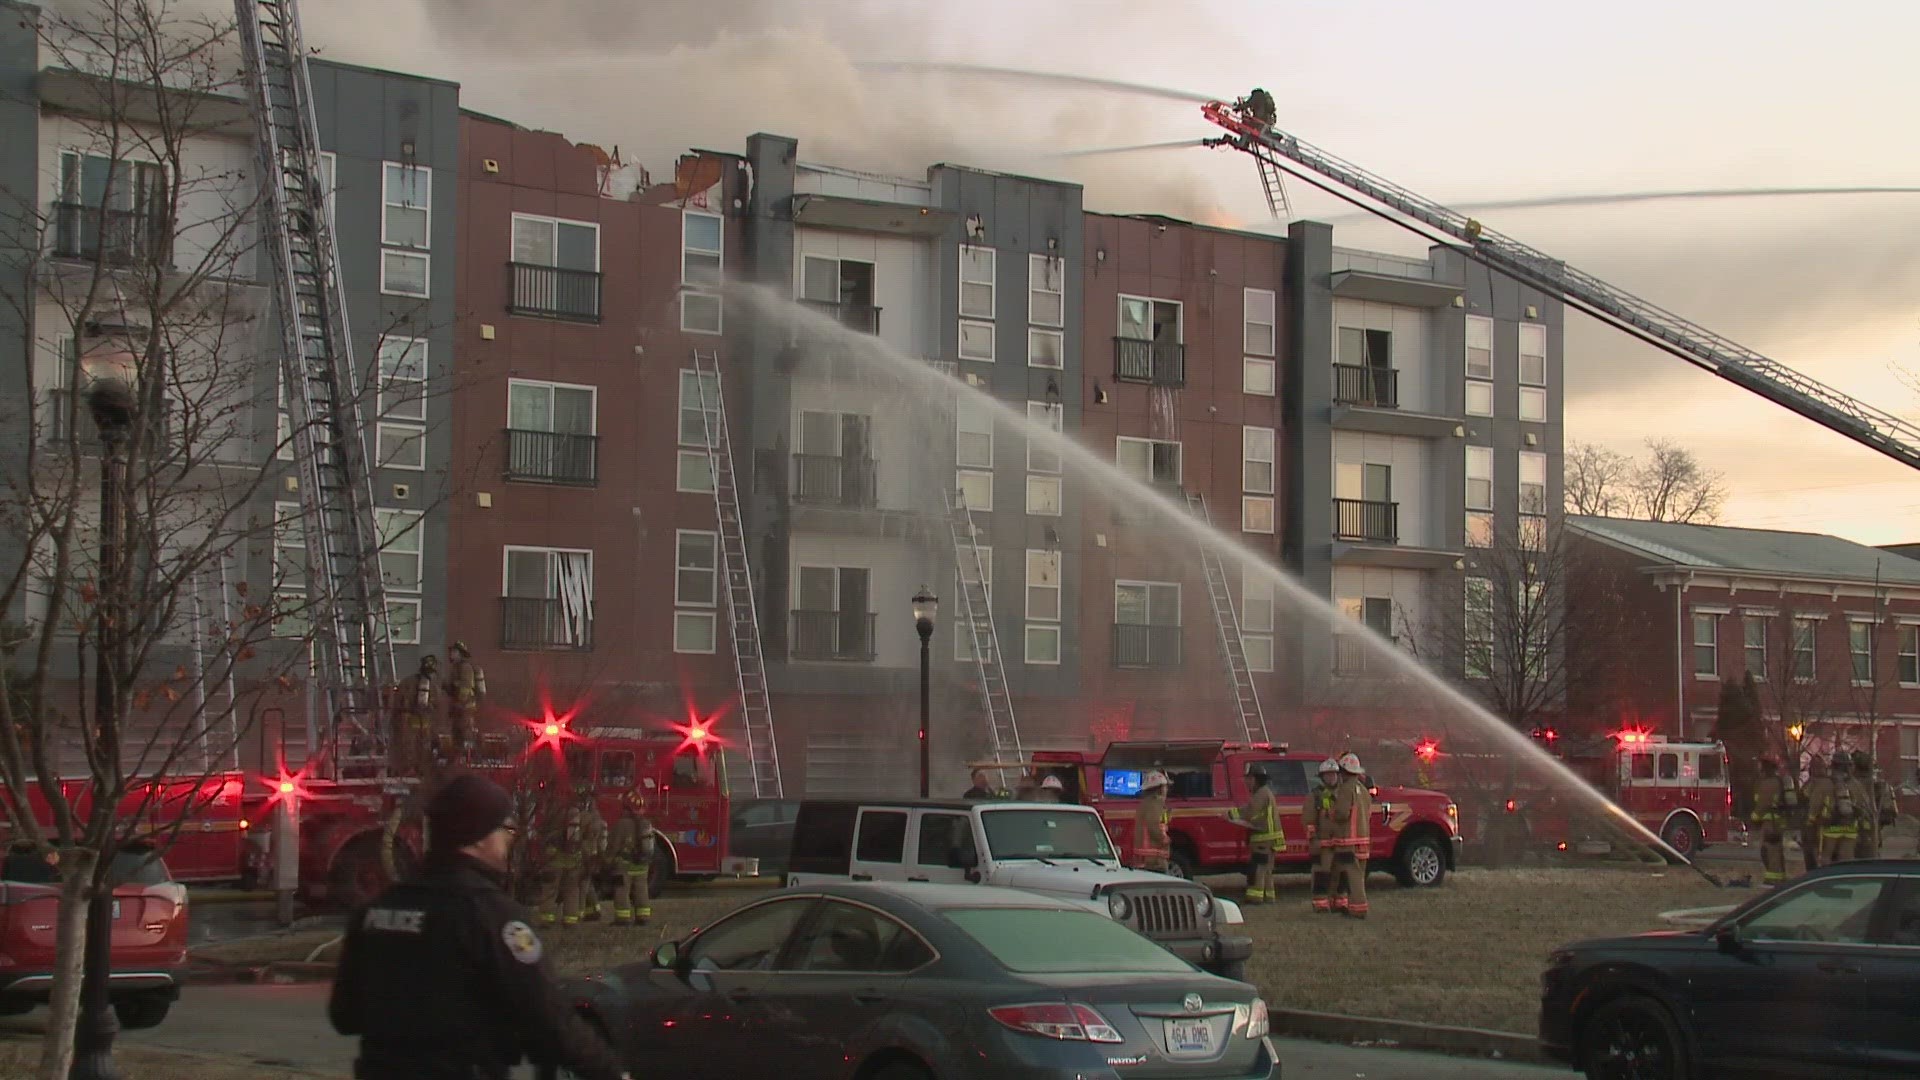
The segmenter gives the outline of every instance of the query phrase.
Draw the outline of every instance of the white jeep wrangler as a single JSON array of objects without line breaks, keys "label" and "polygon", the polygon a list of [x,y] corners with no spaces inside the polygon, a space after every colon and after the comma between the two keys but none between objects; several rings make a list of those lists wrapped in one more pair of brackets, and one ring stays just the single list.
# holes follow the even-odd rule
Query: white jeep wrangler
[{"label": "white jeep wrangler", "polygon": [[1197,966],[1228,978],[1243,979],[1252,944],[1239,907],[1196,882],[1122,867],[1100,816],[1089,807],[1062,804],[861,800],[806,800],[797,813],[786,877],[787,886],[840,881],[939,882],[1020,888],[1075,902],[1122,922]]}]

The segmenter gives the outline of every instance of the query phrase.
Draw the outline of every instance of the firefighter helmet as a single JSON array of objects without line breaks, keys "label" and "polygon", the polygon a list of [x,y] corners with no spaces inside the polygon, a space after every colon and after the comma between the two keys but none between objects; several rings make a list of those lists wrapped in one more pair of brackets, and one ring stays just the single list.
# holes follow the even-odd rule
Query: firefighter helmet
[{"label": "firefighter helmet", "polygon": [[1356,754],[1350,752],[1341,756],[1338,763],[1341,771],[1354,775],[1362,775],[1364,770],[1360,760]]},{"label": "firefighter helmet", "polygon": [[1064,790],[1064,786],[1058,775],[1049,775],[1041,782],[1040,787],[1045,790]]},{"label": "firefighter helmet", "polygon": [[1871,753],[1865,750],[1855,750],[1852,756],[1852,763],[1855,771],[1858,775],[1865,776],[1873,770],[1876,764]]},{"label": "firefighter helmet", "polygon": [[1268,779],[1268,774],[1265,768],[1262,764],[1256,762],[1249,764],[1245,771],[1245,775],[1250,778],[1253,778],[1263,783]]},{"label": "firefighter helmet", "polygon": [[591,801],[594,793],[592,783],[581,781],[574,785],[574,793],[576,802],[583,803]]},{"label": "firefighter helmet", "polygon": [[1170,780],[1166,773],[1160,770],[1153,770],[1146,773],[1142,780],[1141,787],[1142,791],[1150,790],[1157,787],[1170,787]]},{"label": "firefighter helmet", "polygon": [[1329,773],[1333,773],[1338,774],[1341,770],[1341,764],[1336,758],[1328,758],[1322,762],[1318,768],[1317,773],[1323,776]]}]

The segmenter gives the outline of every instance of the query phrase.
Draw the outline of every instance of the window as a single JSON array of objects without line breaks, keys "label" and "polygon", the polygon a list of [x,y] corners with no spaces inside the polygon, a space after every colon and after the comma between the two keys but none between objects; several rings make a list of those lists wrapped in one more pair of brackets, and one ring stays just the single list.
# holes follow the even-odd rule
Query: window
[{"label": "window", "polygon": [[304,525],[299,504],[292,502],[276,502],[272,534],[274,565],[272,585],[274,592],[276,610],[283,613],[274,622],[275,636],[304,637],[310,626],[309,614],[306,610],[306,557]]},{"label": "window", "polygon": [[1271,673],[1274,669],[1274,655],[1273,638],[1269,635],[1242,635],[1242,644],[1249,671],[1259,673]]},{"label": "window", "polygon": [[1118,467],[1128,475],[1145,483],[1178,484],[1181,479],[1181,444],[1177,442],[1126,437],[1117,438],[1116,460]]},{"label": "window", "polygon": [[929,963],[936,955],[914,932],[901,923],[865,906],[828,899],[792,948],[790,965],[783,965],[782,970],[823,973],[904,973]]},{"label": "window", "polygon": [[995,278],[996,252],[993,248],[963,245],[959,248],[960,296],[959,312],[961,316],[990,320],[995,319]]},{"label": "window", "polygon": [[508,426],[516,430],[562,434],[590,435],[595,432],[595,387],[516,380],[509,380]]},{"label": "window", "polygon": [[1658,779],[1663,780],[1675,780],[1679,778],[1679,755],[1675,753],[1662,753],[1657,756],[1658,768]]},{"label": "window", "polygon": [[956,485],[963,503],[969,509],[977,511],[993,511],[994,476],[993,472],[974,470],[957,470]]},{"label": "window", "polygon": [[674,649],[675,653],[711,654],[716,652],[716,621],[714,612],[674,611]]},{"label": "window", "polygon": [[[1044,441],[1039,439],[1029,439],[1027,445],[1027,467],[1030,472],[1057,473],[1062,471],[1061,459],[1058,453],[1050,449]],[[1056,433],[1062,433],[1064,426],[1064,405],[1029,401],[1026,406],[1028,419]]]},{"label": "window", "polygon": [[[980,544],[977,561],[964,553],[956,559],[955,597],[969,595],[968,587],[971,583],[977,586],[977,600],[990,608],[994,572],[992,548]],[[965,607],[954,606],[954,621],[955,661],[971,661],[974,657],[971,631],[963,622]]]},{"label": "window", "polygon": [[899,864],[903,861],[908,815],[905,811],[885,811],[863,810],[860,814],[856,839],[855,862]]},{"label": "window", "polygon": [[1493,389],[1491,383],[1469,380],[1466,384],[1465,401],[1466,414],[1480,416],[1493,416]]},{"label": "window", "polygon": [[393,594],[419,594],[422,590],[423,576],[422,512],[378,507],[376,513],[383,587],[388,590],[387,605],[390,633],[395,644],[419,644],[421,600],[417,595],[409,596]]},{"label": "window", "polygon": [[1464,540],[1466,547],[1480,549],[1489,549],[1493,546],[1494,536],[1494,517],[1492,513],[1481,511],[1468,511],[1465,516]]},{"label": "window", "polygon": [[1793,675],[1796,680],[1802,682],[1812,681],[1816,673],[1815,643],[1818,619],[1794,618],[1792,625],[1792,644]]},{"label": "window", "polygon": [[718,334],[723,332],[722,300],[720,296],[689,291],[681,293],[681,330],[689,333]]},{"label": "window", "polygon": [[1523,514],[1545,514],[1547,510],[1547,459],[1545,453],[1522,451],[1518,454],[1519,466],[1518,510]]},{"label": "window", "polygon": [[410,470],[424,470],[426,464],[424,439],[425,429],[422,425],[382,423],[376,425],[376,460],[379,467]]},{"label": "window", "polygon": [[994,463],[994,418],[991,404],[977,400],[973,395],[963,395],[956,401],[956,464],[961,467],[991,469]]},{"label": "window", "polygon": [[1060,645],[1062,609],[1062,580],[1063,558],[1059,551],[1031,550],[1026,551],[1025,633],[1024,652],[1027,664],[1060,664]]},{"label": "window", "polygon": [[676,530],[676,565],[675,604],[708,607],[715,607],[717,591],[717,534],[713,532],[686,530]]},{"label": "window", "polygon": [[1520,420],[1542,422],[1545,418],[1546,404],[1546,391],[1540,387],[1519,387],[1518,407]]},{"label": "window", "polygon": [[1243,491],[1251,493],[1272,495],[1275,490],[1275,430],[1268,427],[1246,426],[1243,430]]},{"label": "window", "polygon": [[1872,917],[1888,879],[1860,877],[1818,881],[1790,890],[1743,917],[1738,928],[1740,938],[1750,941],[1810,942],[1866,944]]},{"label": "window", "polygon": [[1345,366],[1384,368],[1392,368],[1392,332],[1387,330],[1340,327],[1338,333],[1338,362]]},{"label": "window", "polygon": [[329,227],[337,236],[336,213],[336,198],[338,170],[338,158],[336,153],[331,151],[322,151],[319,155],[319,180],[324,207]]},{"label": "window", "polygon": [[967,861],[965,857],[976,850],[970,816],[942,813],[924,813],[920,819],[916,859],[917,865],[942,868],[962,868]]},{"label": "window", "polygon": [[1716,614],[1696,612],[1692,617],[1692,670],[1696,677],[1717,678],[1717,632],[1718,618]]},{"label": "window", "polygon": [[1912,685],[1920,683],[1920,625],[1900,625],[1899,630],[1898,674],[1900,683]]},{"label": "window", "polygon": [[[1028,333],[1029,341],[1029,366],[1037,368],[1062,369],[1064,365],[1064,336],[1062,331],[1030,329]],[[991,352],[990,342],[987,350]]]},{"label": "window", "polygon": [[1493,319],[1480,316],[1467,316],[1465,322],[1465,374],[1470,379],[1491,380],[1493,376]]},{"label": "window", "polygon": [[694,971],[770,971],[801,919],[817,902],[812,896],[771,901],[747,908],[723,920],[696,937],[687,947],[687,961]]},{"label": "window", "polygon": [[993,324],[968,321],[963,319],[959,324],[959,355],[963,359],[987,362],[993,362],[995,358],[994,331]]},{"label": "window", "polygon": [[590,649],[593,596],[592,554],[591,550],[508,547],[504,549],[503,647],[511,649]]},{"label": "window", "polygon": [[1246,653],[1250,670],[1270,673],[1273,669],[1274,602],[1272,585],[1265,576],[1251,566],[1242,569],[1242,600],[1240,614],[1243,647]]},{"label": "window", "polygon": [[678,440],[680,445],[704,448],[709,445],[708,428],[712,427],[714,438],[718,437],[720,389],[717,373],[702,374],[690,369],[681,369],[679,375],[679,425]]},{"label": "window", "polygon": [[1767,640],[1768,618],[1764,616],[1744,615],[1742,619],[1745,671],[1755,679],[1764,681],[1767,673]]},{"label": "window", "polygon": [[431,169],[422,166],[385,162],[383,173],[383,205],[382,244],[418,249],[430,248]]},{"label": "window", "polygon": [[714,485],[711,465],[707,452],[681,449],[677,452],[676,469],[676,491],[687,493],[713,493]]},{"label": "window", "polygon": [[1900,728],[1901,775],[1889,779],[1905,787],[1920,784],[1920,725],[1908,724]]},{"label": "window", "polygon": [[1142,582],[1115,582],[1116,623],[1123,626],[1144,626],[1177,627],[1181,625],[1180,587],[1179,583]]},{"label": "window", "polygon": [[1525,551],[1540,552],[1545,550],[1546,544],[1547,518],[1540,515],[1521,514],[1517,519],[1519,547]]},{"label": "window", "polygon": [[378,349],[381,383],[378,399],[378,409],[381,419],[425,421],[425,390],[429,341],[425,339],[405,337],[382,337]]},{"label": "window", "polygon": [[383,294],[423,298],[429,296],[430,258],[427,254],[382,250],[380,290]]},{"label": "window", "polygon": [[177,220],[168,204],[169,194],[165,170],[157,163],[66,151],[61,154],[61,183],[54,224],[55,251],[62,256],[121,263],[150,260],[162,265],[171,263],[168,231]]},{"label": "window", "polygon": [[692,288],[681,293],[681,329],[687,333],[721,334],[723,325],[723,299],[712,291],[720,282],[724,265],[723,246],[724,221],[720,216],[689,211],[683,214],[683,255],[682,282]]},{"label": "window", "polygon": [[1275,293],[1270,290],[1248,288],[1243,290],[1244,316],[1244,352],[1249,355],[1271,357],[1275,352]]},{"label": "window", "polygon": [[1494,639],[1493,592],[1491,579],[1469,576],[1465,581],[1464,639],[1465,643],[1464,670],[1468,678],[1484,679],[1491,677]]},{"label": "window", "polygon": [[1242,532],[1271,535],[1276,532],[1277,523],[1275,500],[1272,496],[1258,496],[1242,495]]},{"label": "window", "polygon": [[510,310],[515,314],[598,321],[601,314],[599,228],[595,223],[516,213],[512,215],[510,265],[512,283]]},{"label": "window", "polygon": [[1655,775],[1653,754],[1637,753],[1632,756],[1629,767],[1631,778],[1637,780],[1653,780]]},{"label": "window", "polygon": [[1064,258],[1035,254],[1029,256],[1029,322],[1045,326],[1062,327],[1064,320]]},{"label": "window", "polygon": [[1544,387],[1547,381],[1546,376],[1547,329],[1543,324],[1522,322],[1519,326],[1519,381],[1523,386]]},{"label": "window", "polygon": [[1100,973],[1104,972],[1190,974],[1192,966],[1120,922],[1091,911],[996,906],[948,909],[944,914],[968,936],[982,945],[1007,969],[1018,974]]},{"label": "window", "polygon": [[521,265],[592,273],[599,271],[599,229],[597,224],[515,213],[512,217],[512,261]]},{"label": "window", "polygon": [[1873,679],[1874,624],[1868,621],[1852,620],[1848,622],[1849,646],[1853,681],[1857,684],[1870,684]]},{"label": "window", "polygon": [[1493,511],[1493,452],[1490,447],[1478,446],[1469,446],[1465,448],[1466,487],[1466,505],[1469,510]]},{"label": "window", "polygon": [[1026,512],[1031,515],[1046,516],[1062,516],[1062,478],[1058,476],[1030,475],[1026,479]]},{"label": "window", "polygon": [[1272,397],[1276,392],[1275,367],[1274,361],[1250,357],[1244,359],[1243,376],[1243,393]]}]

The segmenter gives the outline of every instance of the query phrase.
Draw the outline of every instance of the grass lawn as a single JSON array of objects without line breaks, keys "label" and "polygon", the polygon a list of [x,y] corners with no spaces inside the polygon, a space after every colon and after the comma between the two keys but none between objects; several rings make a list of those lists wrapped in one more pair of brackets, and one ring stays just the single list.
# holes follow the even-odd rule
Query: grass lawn
[{"label": "grass lawn", "polygon": [[[327,1074],[264,1066],[244,1059],[136,1046],[123,1041],[116,1044],[113,1057],[122,1075],[139,1080],[310,1080]],[[0,1080],[29,1080],[34,1076],[39,1060],[40,1045],[37,1039],[0,1041]]]}]

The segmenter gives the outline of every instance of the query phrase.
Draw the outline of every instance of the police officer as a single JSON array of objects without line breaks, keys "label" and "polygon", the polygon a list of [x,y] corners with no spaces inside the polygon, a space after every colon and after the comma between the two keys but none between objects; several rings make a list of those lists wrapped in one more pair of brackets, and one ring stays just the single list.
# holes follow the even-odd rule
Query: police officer
[{"label": "police officer", "polygon": [[1169,828],[1170,816],[1167,807],[1167,794],[1171,783],[1164,771],[1152,770],[1143,777],[1141,795],[1136,811],[1134,831],[1135,849],[1135,863],[1140,869],[1164,874],[1169,871],[1171,853]]},{"label": "police officer", "polygon": [[358,1080],[505,1080],[523,1058],[566,1068],[590,1080],[627,1080],[614,1051],[559,996],[526,912],[502,888],[515,833],[509,794],[491,782],[469,774],[452,778],[432,798],[427,809],[431,845],[419,875],[391,888],[350,918],[328,1012],[336,1031],[361,1039],[354,1074]]},{"label": "police officer", "polygon": [[1826,761],[1817,754],[1810,754],[1807,765],[1808,779],[1803,792],[1805,808],[1801,831],[1803,858],[1806,870],[1811,871],[1821,866],[1823,816],[1833,791],[1832,781],[1827,775]]},{"label": "police officer", "polygon": [[448,695],[447,757],[449,761],[467,765],[477,731],[477,717],[481,701],[486,693],[484,672],[473,660],[464,642],[456,641],[449,646],[450,667],[444,689]]},{"label": "police officer", "polygon": [[1331,896],[1335,850],[1335,821],[1333,815],[1333,802],[1340,778],[1340,764],[1330,757],[1322,762],[1318,771],[1319,787],[1311,794],[1309,802],[1310,818],[1309,843],[1313,845],[1314,861],[1311,875],[1312,889],[1312,910],[1328,914],[1333,910]]},{"label": "police officer", "polygon": [[647,924],[652,916],[650,897],[650,874],[657,844],[654,826],[645,811],[643,790],[637,786],[628,791],[622,801],[622,815],[613,828],[610,849],[617,874],[614,897],[614,925]]},{"label": "police officer", "polygon": [[1851,777],[1852,760],[1849,751],[1836,751],[1828,767],[1829,784],[1821,815],[1821,864],[1828,865],[1855,858],[1855,843],[1858,836],[1860,805],[1858,797],[1859,792]]},{"label": "police officer", "polygon": [[1365,888],[1365,880],[1370,852],[1371,795],[1360,760],[1354,753],[1347,753],[1340,758],[1341,781],[1335,792],[1332,810],[1334,821],[1334,863],[1337,889],[1345,893],[1333,899],[1334,910],[1356,919],[1366,919],[1369,909]]},{"label": "police officer", "polygon": [[1862,792],[1862,815],[1856,846],[1856,858],[1871,859],[1880,857],[1882,832],[1897,820],[1896,802],[1890,785],[1877,775],[1877,764],[1872,753],[1866,750],[1856,750],[1853,756],[1854,780]]},{"label": "police officer", "polygon": [[996,791],[992,786],[989,772],[984,769],[974,769],[971,774],[971,786],[963,794],[962,798],[968,800],[991,800],[997,797]]},{"label": "police officer", "polygon": [[1275,848],[1285,840],[1278,821],[1278,811],[1273,793],[1268,785],[1268,774],[1260,763],[1248,765],[1245,775],[1252,789],[1248,804],[1233,812],[1233,817],[1251,830],[1249,837],[1250,866],[1246,901],[1251,904],[1264,904],[1276,898],[1273,883]]},{"label": "police officer", "polygon": [[1762,757],[1759,763],[1762,774],[1754,789],[1751,822],[1760,832],[1764,882],[1770,886],[1786,881],[1784,843],[1785,786],[1779,774],[1780,762],[1770,754]]}]

